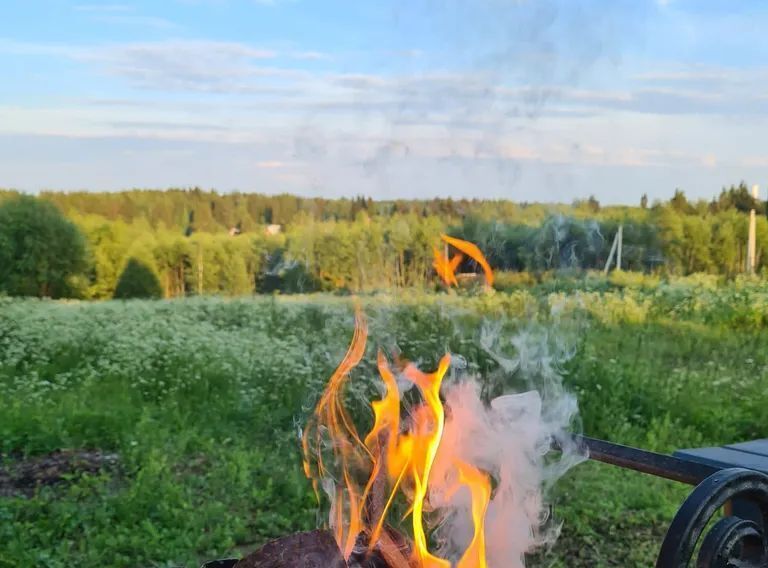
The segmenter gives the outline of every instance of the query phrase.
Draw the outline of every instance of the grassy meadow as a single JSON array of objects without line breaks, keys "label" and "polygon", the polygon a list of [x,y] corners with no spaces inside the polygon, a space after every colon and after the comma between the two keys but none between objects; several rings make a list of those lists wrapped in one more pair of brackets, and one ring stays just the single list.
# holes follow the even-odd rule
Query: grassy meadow
[{"label": "grassy meadow", "polygon": [[[21,491],[0,474],[0,566],[90,567],[113,566],[196,567],[202,560],[240,554],[272,537],[316,526],[317,514],[311,488],[301,472],[297,432],[347,345],[352,329],[352,303],[348,296],[316,295],[234,299],[202,298],[150,301],[61,302],[0,298],[0,463],[6,472],[60,449],[94,450],[116,455],[116,462],[99,473],[65,475],[61,482]],[[549,280],[531,284],[514,275],[500,275],[495,293],[425,293],[362,296],[374,339],[353,382],[352,402],[374,397],[376,344],[430,367],[446,350],[461,355],[469,370],[489,378],[499,375],[498,365],[485,348],[483,329],[492,329],[508,356],[528,357],[533,370],[542,358],[557,366],[567,388],[579,398],[581,428],[589,435],[666,452],[682,447],[733,442],[768,435],[768,285],[763,281],[720,282],[714,277],[690,277],[669,282],[632,274]],[[564,523],[558,544],[530,559],[533,566],[651,566],[669,521],[689,488],[593,462],[577,465],[554,489],[555,516]],[[519,354],[521,343],[538,347]]]}]

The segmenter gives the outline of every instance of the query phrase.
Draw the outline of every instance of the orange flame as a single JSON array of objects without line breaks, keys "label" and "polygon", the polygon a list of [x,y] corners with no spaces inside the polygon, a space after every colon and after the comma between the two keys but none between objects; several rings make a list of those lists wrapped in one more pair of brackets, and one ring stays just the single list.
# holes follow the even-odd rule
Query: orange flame
[{"label": "orange flame", "polygon": [[[342,471],[334,483],[331,524],[344,558],[349,558],[359,536],[366,537],[370,550],[385,540],[384,527],[387,515],[398,495],[405,495],[408,501],[413,533],[413,549],[410,559],[389,550],[388,562],[394,566],[416,566],[420,568],[450,568],[451,563],[430,553],[424,518],[425,514],[433,509],[429,502],[431,486],[446,481],[431,479],[432,470],[442,446],[446,415],[440,396],[441,383],[450,365],[450,354],[443,355],[434,373],[424,373],[411,364],[405,366],[401,376],[418,387],[422,402],[409,412],[406,420],[402,420],[400,396],[396,378],[382,352],[378,354],[378,370],[386,390],[382,398],[372,403],[375,423],[362,442],[343,403],[343,390],[351,371],[362,359],[367,338],[367,325],[358,308],[353,338],[346,355],[332,376],[302,439],[304,454],[304,470],[318,493],[318,479],[329,477],[330,471],[322,457],[323,431],[330,437],[335,463]],[[485,556],[484,519],[491,493],[490,476],[471,465],[455,460],[452,486],[442,489],[449,494],[463,486],[469,487],[474,535],[457,566],[461,568],[487,568]],[[358,482],[362,477],[368,480],[363,484]]]},{"label": "orange flame", "polygon": [[433,253],[434,257],[433,266],[440,277],[447,286],[458,285],[458,282],[455,273],[456,270],[463,259],[463,254],[459,253],[455,255],[449,260],[435,247],[433,247]]},{"label": "orange flame", "polygon": [[459,481],[470,489],[471,497],[471,512],[474,528],[474,535],[470,544],[458,564],[457,568],[486,568],[485,547],[484,518],[491,497],[491,485],[488,475],[468,464],[461,462],[457,464],[459,472]]},{"label": "orange flame", "polygon": [[487,286],[493,286],[494,274],[482,251],[473,243],[446,235],[442,234],[441,239],[447,244],[461,251],[449,260],[436,248],[433,248],[434,259],[433,264],[437,273],[447,286],[453,285],[457,285],[457,280],[455,272],[463,258],[462,252],[477,262],[482,268],[484,272]]},{"label": "orange flame", "polygon": [[[322,443],[322,432],[318,425],[326,428],[331,438],[333,451],[336,459],[340,463],[344,480],[344,489],[337,484],[336,488],[334,529],[337,542],[347,558],[362,527],[360,517],[362,501],[352,477],[353,466],[359,468],[363,459],[360,449],[365,447],[358,435],[353,422],[347,412],[343,402],[343,388],[349,376],[349,372],[358,365],[364,354],[367,337],[367,325],[361,310],[357,308],[356,313],[354,334],[346,355],[332,376],[315,410],[314,418],[310,423],[302,439],[305,474],[313,480],[313,488],[319,500],[318,479],[327,476],[327,470],[320,450],[316,454],[316,474],[311,470],[309,438],[313,435],[316,447],[320,447]],[[343,515],[346,507],[348,515]],[[345,530],[345,519],[348,525]]]},{"label": "orange flame", "polygon": [[412,519],[415,554],[423,568],[450,568],[450,563],[429,554],[426,534],[423,527],[423,513],[428,494],[428,487],[430,473],[435,460],[444,429],[445,415],[439,392],[442,380],[450,364],[450,355],[446,354],[440,361],[436,373],[424,374],[413,366],[406,367],[405,376],[419,388],[424,399],[424,403],[413,416],[415,425],[412,434],[415,439],[411,469],[414,488],[412,507]]}]

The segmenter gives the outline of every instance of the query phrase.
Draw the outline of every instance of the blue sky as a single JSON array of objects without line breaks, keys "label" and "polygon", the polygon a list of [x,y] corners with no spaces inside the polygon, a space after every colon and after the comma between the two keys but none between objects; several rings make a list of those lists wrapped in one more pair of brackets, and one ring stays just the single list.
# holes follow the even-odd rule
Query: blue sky
[{"label": "blue sky", "polygon": [[566,201],[593,194],[606,203],[637,203],[642,194],[666,199],[678,186],[694,197],[712,197],[723,185],[740,182],[768,184],[768,3],[756,0],[118,0],[4,0],[0,22],[0,187],[108,190],[136,187],[200,186],[225,191],[287,192],[334,197],[364,194],[377,198],[438,196],[508,198],[523,201]]}]

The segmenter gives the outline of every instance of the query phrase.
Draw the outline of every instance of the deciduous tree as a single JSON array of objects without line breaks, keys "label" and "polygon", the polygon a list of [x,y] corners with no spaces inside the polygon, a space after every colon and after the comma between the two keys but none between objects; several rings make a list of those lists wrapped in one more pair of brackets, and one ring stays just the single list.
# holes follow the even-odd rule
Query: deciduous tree
[{"label": "deciduous tree", "polygon": [[55,298],[77,296],[82,292],[86,260],[85,240],[76,226],[64,217],[54,205],[29,196],[20,195],[6,200],[0,205],[0,290],[10,295],[48,297]]}]

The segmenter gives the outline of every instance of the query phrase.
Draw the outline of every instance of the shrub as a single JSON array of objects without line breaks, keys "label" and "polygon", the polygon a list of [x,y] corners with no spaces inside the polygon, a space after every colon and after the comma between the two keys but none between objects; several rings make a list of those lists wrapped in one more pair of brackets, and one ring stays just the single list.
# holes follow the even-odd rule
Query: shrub
[{"label": "shrub", "polygon": [[135,258],[131,258],[128,262],[119,279],[114,294],[114,298],[118,299],[141,298],[159,298],[163,295],[160,283],[156,275],[146,264]]},{"label": "shrub", "polygon": [[7,199],[0,206],[0,290],[14,296],[32,296],[60,298],[78,296],[77,276],[83,273],[86,267],[86,257],[85,240],[74,224],[67,220],[53,204],[26,195]]}]

